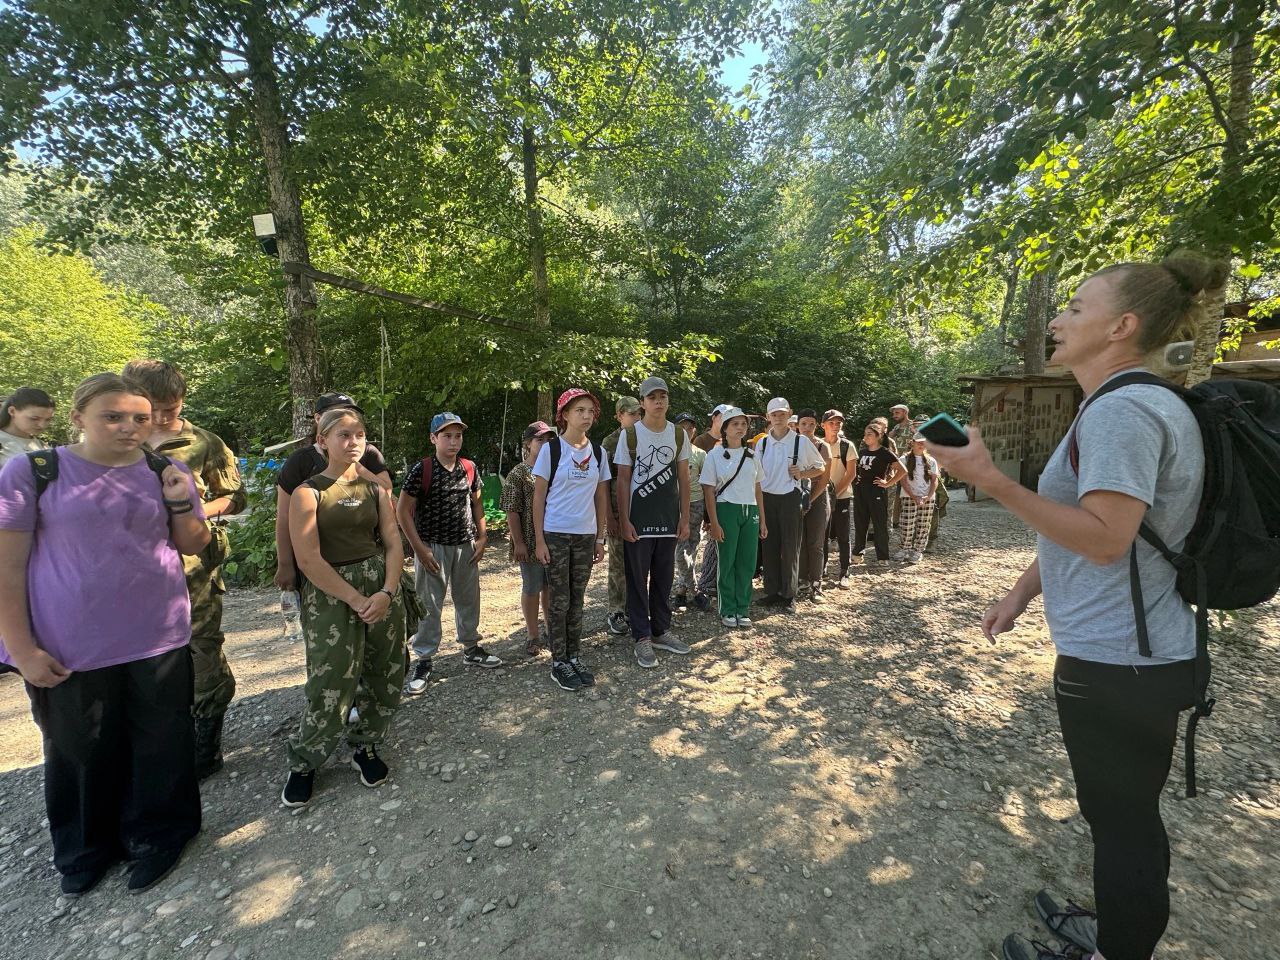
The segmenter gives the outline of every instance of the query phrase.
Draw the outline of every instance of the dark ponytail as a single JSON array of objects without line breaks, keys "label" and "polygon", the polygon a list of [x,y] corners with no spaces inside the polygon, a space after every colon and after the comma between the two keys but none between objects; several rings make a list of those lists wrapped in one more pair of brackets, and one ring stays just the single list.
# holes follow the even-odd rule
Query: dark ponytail
[{"label": "dark ponytail", "polygon": [[19,410],[34,406],[51,409],[55,407],[55,403],[45,391],[32,387],[21,387],[12,394],[0,401],[0,429],[7,429],[12,420],[9,410],[11,406]]},{"label": "dark ponytail", "polygon": [[[914,452],[910,452],[907,456],[905,465],[908,477],[913,477],[916,464],[916,456]],[[924,460],[924,475],[926,483],[932,482],[933,476],[934,475],[930,465],[930,459],[926,453]]]}]

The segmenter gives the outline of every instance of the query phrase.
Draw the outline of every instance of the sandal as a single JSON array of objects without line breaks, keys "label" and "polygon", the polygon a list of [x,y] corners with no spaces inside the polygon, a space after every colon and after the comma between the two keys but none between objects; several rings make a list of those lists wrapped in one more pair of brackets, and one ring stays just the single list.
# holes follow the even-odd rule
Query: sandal
[{"label": "sandal", "polygon": [[526,643],[526,653],[530,656],[537,656],[542,653],[544,648],[540,640],[531,640]]},{"label": "sandal", "polygon": [[1047,930],[1062,940],[1084,951],[1088,956],[1097,950],[1097,917],[1095,913],[1069,900],[1061,907],[1047,890],[1041,890],[1034,898],[1035,911]]}]

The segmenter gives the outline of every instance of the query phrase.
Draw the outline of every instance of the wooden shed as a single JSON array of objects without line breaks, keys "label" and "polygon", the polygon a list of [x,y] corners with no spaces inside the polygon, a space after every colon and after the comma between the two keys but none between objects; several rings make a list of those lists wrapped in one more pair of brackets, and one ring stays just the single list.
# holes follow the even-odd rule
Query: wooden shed
[{"label": "wooden shed", "polygon": [[[1050,457],[1070,428],[1083,397],[1083,392],[1071,374],[1064,369],[1050,367],[1041,375],[1014,373],[960,378],[972,392],[970,422],[980,427],[997,466],[1006,475],[1033,489]],[[1254,348],[1249,359],[1229,360],[1214,365],[1213,376],[1268,381],[1280,385],[1280,351]],[[985,494],[970,488],[970,499],[983,499]]]}]

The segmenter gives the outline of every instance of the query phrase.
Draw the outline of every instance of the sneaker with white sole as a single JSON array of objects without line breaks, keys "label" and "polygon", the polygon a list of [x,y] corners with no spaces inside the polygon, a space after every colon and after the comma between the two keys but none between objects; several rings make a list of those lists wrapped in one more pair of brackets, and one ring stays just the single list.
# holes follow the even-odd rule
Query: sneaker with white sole
[{"label": "sneaker with white sole", "polygon": [[923,559],[923,553],[919,551],[915,551],[909,555],[908,562],[913,563],[920,563]]},{"label": "sneaker with white sole", "polygon": [[389,770],[387,765],[378,755],[374,745],[370,744],[356,749],[352,757],[352,766],[359,771],[362,784],[367,787],[378,787],[388,778]]},{"label": "sneaker with white sole", "polygon": [[502,665],[502,660],[496,656],[489,653],[481,646],[477,645],[464,652],[463,659],[464,663],[487,668],[495,668]]},{"label": "sneaker with white sole", "polygon": [[847,572],[840,576],[837,585],[838,588],[843,589],[847,589],[851,583],[851,578]]},{"label": "sneaker with white sole", "polygon": [[653,637],[651,641],[654,648],[681,655],[686,655],[691,652],[691,648],[686,644],[675,637],[669,632]]},{"label": "sneaker with white sole", "polygon": [[608,632],[615,635],[622,635],[628,632],[629,627],[625,613],[620,611],[615,611],[608,616],[607,621]]},{"label": "sneaker with white sole", "polygon": [[651,640],[647,638],[634,642],[634,653],[638,664],[644,668],[652,668],[657,666],[657,660]]},{"label": "sneaker with white sole", "polygon": [[900,562],[907,559],[910,555],[909,551],[903,549],[892,553],[891,560]]},{"label": "sneaker with white sole", "polygon": [[424,693],[432,676],[432,659],[428,658],[419,658],[414,664],[404,686],[404,695],[409,696],[416,696]]},{"label": "sneaker with white sole", "polygon": [[747,616],[739,616],[737,619],[737,626],[741,628],[752,626],[752,620]]},{"label": "sneaker with white sole", "polygon": [[735,627],[738,625],[738,621],[736,617],[728,616],[723,616],[721,619],[722,624],[727,627]]},{"label": "sneaker with white sole", "polygon": [[291,771],[281,794],[281,800],[284,805],[290,807],[300,807],[306,805],[311,799],[314,786],[315,770],[309,771]]},{"label": "sneaker with white sole", "polygon": [[580,679],[582,686],[589,687],[595,685],[595,678],[593,672],[576,656],[570,658],[569,663]]},{"label": "sneaker with white sole", "polygon": [[551,668],[551,676],[554,682],[562,689],[568,691],[576,691],[583,685],[581,679],[570,663],[566,661],[553,661]]}]

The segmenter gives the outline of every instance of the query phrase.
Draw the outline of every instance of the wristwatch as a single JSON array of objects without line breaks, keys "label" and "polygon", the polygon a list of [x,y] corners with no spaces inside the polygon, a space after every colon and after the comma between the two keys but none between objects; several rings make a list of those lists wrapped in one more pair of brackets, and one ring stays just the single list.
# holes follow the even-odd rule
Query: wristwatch
[{"label": "wristwatch", "polygon": [[597,537],[595,541],[597,545],[601,545],[606,543],[606,538],[601,538]]},{"label": "wristwatch", "polygon": [[377,592],[386,594],[392,602],[396,598],[396,594],[384,588],[382,588]]}]

